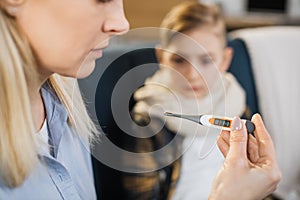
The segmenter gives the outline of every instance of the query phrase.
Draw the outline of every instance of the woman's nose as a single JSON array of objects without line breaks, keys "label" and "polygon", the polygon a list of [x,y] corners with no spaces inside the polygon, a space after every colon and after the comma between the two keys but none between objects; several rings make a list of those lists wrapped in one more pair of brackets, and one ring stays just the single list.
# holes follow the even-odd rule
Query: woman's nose
[{"label": "woman's nose", "polygon": [[107,17],[103,25],[103,32],[108,33],[112,35],[119,35],[127,33],[129,29],[129,23],[126,18],[124,12],[123,7],[123,3],[122,5],[118,5],[118,9],[114,8],[109,10],[108,11]]}]

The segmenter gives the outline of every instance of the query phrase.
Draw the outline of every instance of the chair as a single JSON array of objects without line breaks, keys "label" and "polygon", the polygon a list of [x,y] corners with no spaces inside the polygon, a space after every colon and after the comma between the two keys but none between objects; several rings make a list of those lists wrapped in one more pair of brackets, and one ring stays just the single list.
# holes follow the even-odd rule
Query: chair
[{"label": "chair", "polygon": [[[127,141],[133,138],[122,131],[115,122],[111,108],[112,93],[114,88],[121,77],[135,67],[145,64],[154,63],[146,73],[135,75],[130,78],[132,87],[137,84],[142,85],[146,78],[154,74],[158,67],[155,63],[157,63],[153,49],[145,48],[144,49],[136,50],[123,54],[123,52],[114,52],[114,55],[117,55],[116,59],[104,59],[98,60],[96,70],[88,79],[79,81],[83,96],[87,98],[90,103],[94,101],[97,103],[88,105],[88,110],[93,113],[95,109],[96,113],[93,114],[94,120],[96,117],[102,130],[106,135],[110,141],[119,147],[124,148],[128,144],[124,144],[125,136]],[[112,168],[100,162],[94,157],[92,157],[96,189],[98,199],[124,199],[125,195],[121,185],[121,178],[122,172]],[[127,100],[126,95],[119,95],[117,101],[118,99],[120,105],[124,105]],[[133,99],[130,99],[127,109],[131,110],[134,104]],[[107,65],[109,66],[104,71],[100,68]],[[101,76],[101,78],[97,80],[96,76]],[[94,85],[92,90],[90,85]],[[110,154],[108,149],[106,154]],[[111,64],[110,60],[114,60]],[[96,94],[94,97],[92,93]],[[122,55],[119,58],[118,55]]]},{"label": "chair", "polygon": [[264,119],[265,124],[273,139],[277,152],[277,157],[282,173],[282,179],[275,193],[285,199],[300,199],[300,158],[298,154],[300,147],[299,143],[300,137],[298,131],[298,126],[300,119],[299,110],[300,112],[300,89],[299,91],[300,80],[299,76],[300,72],[300,26],[290,27],[287,26],[283,27],[273,27],[255,28],[240,30],[231,33],[231,38],[243,40],[250,58],[253,75],[255,82],[257,98],[259,109]]}]

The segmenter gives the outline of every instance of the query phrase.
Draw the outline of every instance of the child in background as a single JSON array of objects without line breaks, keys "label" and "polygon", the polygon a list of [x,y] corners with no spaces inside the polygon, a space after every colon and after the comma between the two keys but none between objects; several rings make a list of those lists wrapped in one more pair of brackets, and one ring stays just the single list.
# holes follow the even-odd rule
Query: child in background
[{"label": "child in background", "polygon": [[161,68],[150,78],[146,80],[145,86],[139,89],[134,95],[135,100],[138,102],[134,109],[134,113],[147,113],[152,117],[160,117],[166,122],[164,128],[174,133],[184,137],[182,149],[182,159],[179,180],[175,187],[175,191],[172,196],[173,200],[182,199],[207,199],[210,191],[212,182],[224,160],[218,148],[213,145],[217,138],[218,132],[185,120],[173,118],[163,118],[163,112],[166,111],[183,114],[197,115],[202,114],[208,114],[232,116],[241,116],[244,112],[246,108],[244,92],[236,80],[230,73],[226,72],[230,64],[233,53],[231,48],[226,47],[225,28],[224,20],[217,7],[205,5],[195,1],[187,1],[173,8],[164,19],[161,27],[166,31],[163,31],[161,44],[156,50],[157,57]]}]

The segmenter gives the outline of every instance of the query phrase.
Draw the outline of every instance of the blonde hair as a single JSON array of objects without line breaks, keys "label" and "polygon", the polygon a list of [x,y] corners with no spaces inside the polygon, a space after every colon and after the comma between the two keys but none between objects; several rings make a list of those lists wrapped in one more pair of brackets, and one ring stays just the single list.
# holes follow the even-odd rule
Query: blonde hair
[{"label": "blonde hair", "polygon": [[167,47],[175,36],[179,33],[184,33],[201,27],[212,28],[215,34],[222,39],[222,43],[223,41],[225,47],[225,24],[224,19],[218,7],[214,5],[208,5],[201,3],[197,0],[191,0],[189,1],[185,1],[174,7],[171,10],[166,16],[162,22],[161,28],[166,29],[162,33],[161,37],[162,41],[162,46]]},{"label": "blonde hair", "polygon": [[[14,18],[8,15],[0,5],[0,42],[1,46],[0,61],[0,83],[1,87],[0,92],[0,171],[1,179],[9,187],[15,187],[20,186],[32,171],[38,162],[37,147],[34,135],[35,131],[31,109],[28,87],[29,80],[34,81],[38,80],[37,66],[30,46],[25,37],[17,27]],[[94,139],[96,135],[97,130],[87,112],[78,87],[76,80],[64,77],[54,73],[49,79],[50,85],[56,93],[58,97],[66,108],[69,116],[68,121],[76,130],[80,137]]]}]

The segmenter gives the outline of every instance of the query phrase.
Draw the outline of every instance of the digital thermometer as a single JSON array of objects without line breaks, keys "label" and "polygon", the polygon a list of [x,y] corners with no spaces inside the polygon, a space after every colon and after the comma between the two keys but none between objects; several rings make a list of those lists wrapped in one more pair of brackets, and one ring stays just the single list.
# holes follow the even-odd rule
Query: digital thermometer
[{"label": "digital thermometer", "polygon": [[[165,112],[164,115],[169,116],[181,118],[196,122],[197,123],[204,126],[216,128],[229,131],[233,130],[232,128],[232,124],[233,118],[225,117],[221,117],[210,115],[185,115],[175,114],[167,112]],[[242,119],[242,120],[245,124],[248,133],[253,133],[255,129],[255,126],[251,121]]]}]

